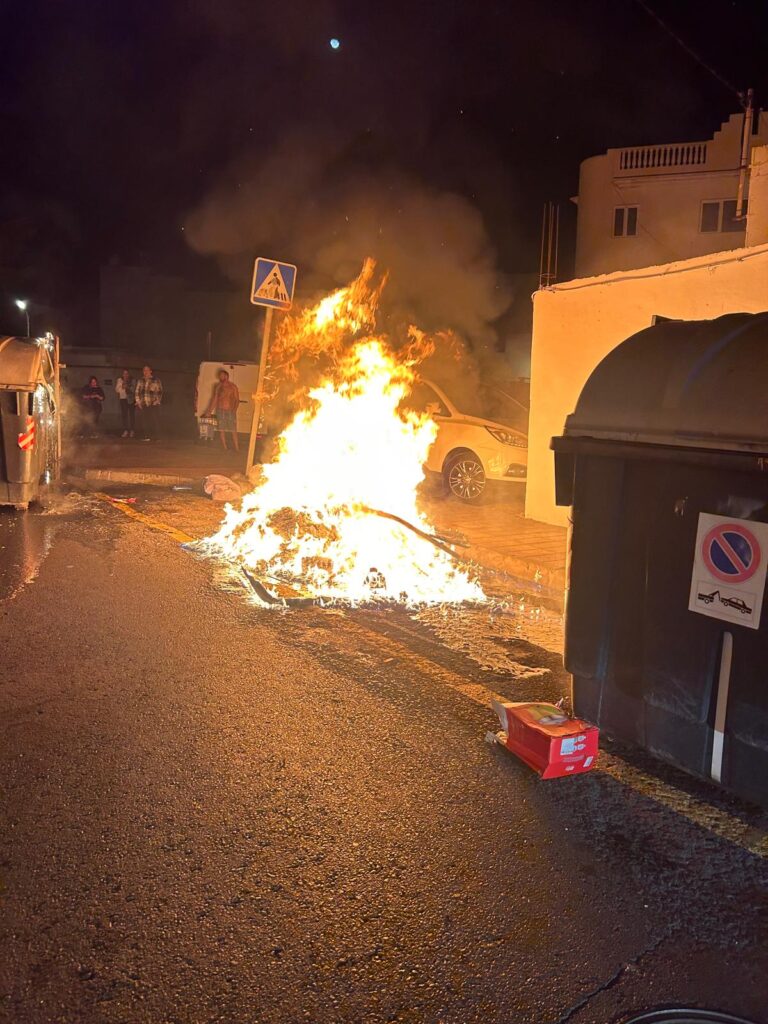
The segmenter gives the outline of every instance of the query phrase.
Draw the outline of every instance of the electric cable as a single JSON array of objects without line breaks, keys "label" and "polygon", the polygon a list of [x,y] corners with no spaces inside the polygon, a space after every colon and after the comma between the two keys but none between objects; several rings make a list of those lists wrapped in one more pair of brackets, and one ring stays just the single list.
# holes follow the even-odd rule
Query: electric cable
[{"label": "electric cable", "polygon": [[690,56],[726,88],[737,96],[741,105],[745,106],[744,92],[738,89],[714,68],[709,64],[658,15],[648,4],[645,0],[634,0],[638,5]]}]

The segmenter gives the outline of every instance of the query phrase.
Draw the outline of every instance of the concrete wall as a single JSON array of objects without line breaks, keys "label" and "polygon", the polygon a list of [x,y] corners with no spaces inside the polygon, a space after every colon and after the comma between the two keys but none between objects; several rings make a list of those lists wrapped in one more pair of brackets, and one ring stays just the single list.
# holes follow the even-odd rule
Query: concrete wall
[{"label": "concrete wall", "polygon": [[124,368],[130,370],[135,379],[140,378],[143,365],[150,363],[163,385],[162,431],[166,436],[192,437],[197,435],[197,424],[194,412],[194,400],[199,364],[159,358],[142,358],[133,353],[118,350],[65,346],[62,350],[62,360],[66,364],[61,373],[62,389],[65,397],[71,399],[65,406],[65,422],[69,411],[69,418],[76,424],[80,391],[91,376],[95,376],[103,388],[105,397],[99,428],[102,433],[120,433],[122,428],[119,403],[113,384]]},{"label": "concrete wall", "polygon": [[[613,149],[584,161],[580,170],[575,271],[578,278],[664,263],[731,249],[745,245],[744,221],[736,231],[701,232],[701,204],[707,201],[737,199],[743,123],[743,114],[734,114],[711,139],[703,142]],[[637,235],[613,237],[613,218],[616,207],[638,207]],[[768,143],[768,114],[762,113],[755,124],[757,131],[752,137],[753,148]]]},{"label": "concrete wall", "polygon": [[534,299],[528,477],[525,515],[547,523],[566,524],[568,509],[555,507],[553,458],[549,446],[551,438],[562,433],[566,416],[573,410],[584,383],[597,363],[622,340],[651,324],[654,314],[676,319],[708,319],[732,312],[758,312],[768,310],[768,244],[665,265],[567,282],[535,293]]}]

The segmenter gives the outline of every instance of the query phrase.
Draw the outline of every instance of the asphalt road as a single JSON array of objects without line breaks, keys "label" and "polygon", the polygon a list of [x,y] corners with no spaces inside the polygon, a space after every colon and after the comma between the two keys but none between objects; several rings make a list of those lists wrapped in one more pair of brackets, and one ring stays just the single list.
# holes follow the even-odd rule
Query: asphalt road
[{"label": "asphalt road", "polygon": [[[447,649],[403,612],[259,611],[208,562],[195,558],[170,539],[90,498],[52,515],[0,515],[0,790],[0,1020],[23,1024],[260,1022],[506,1022],[510,1024],[602,1024],[658,1004],[692,1002],[728,1010],[768,1024],[768,861],[757,851],[766,819],[700,785],[641,761],[548,784],[482,738],[495,721],[462,680],[515,697],[546,696],[563,685],[550,653],[518,643],[509,672],[484,672],[466,654]],[[522,680],[513,668],[521,660],[544,671]]]}]

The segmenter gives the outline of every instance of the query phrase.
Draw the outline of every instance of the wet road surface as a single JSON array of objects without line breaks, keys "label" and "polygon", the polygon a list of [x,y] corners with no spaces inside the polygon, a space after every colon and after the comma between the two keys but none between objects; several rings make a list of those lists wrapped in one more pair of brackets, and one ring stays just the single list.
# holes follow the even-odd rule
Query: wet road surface
[{"label": "wet road surface", "polygon": [[23,588],[35,579],[42,563],[49,551],[60,522],[53,516],[15,514],[8,509],[0,509],[0,601],[12,600]]},{"label": "wet road surface", "polygon": [[469,649],[448,648],[433,629],[404,612],[264,611],[172,540],[91,499],[81,499],[60,515],[0,518],[0,642],[2,646],[0,780],[4,821],[0,838],[0,1020],[12,1022],[358,1022],[514,1022],[518,1024],[600,1024],[661,1003],[689,1001],[738,1012],[768,1024],[767,880],[764,816],[649,762],[609,756],[606,771],[544,784],[514,759],[482,742],[494,722],[472,685],[520,699],[557,696],[564,684],[555,655],[524,640],[492,644],[504,657],[484,668]]}]

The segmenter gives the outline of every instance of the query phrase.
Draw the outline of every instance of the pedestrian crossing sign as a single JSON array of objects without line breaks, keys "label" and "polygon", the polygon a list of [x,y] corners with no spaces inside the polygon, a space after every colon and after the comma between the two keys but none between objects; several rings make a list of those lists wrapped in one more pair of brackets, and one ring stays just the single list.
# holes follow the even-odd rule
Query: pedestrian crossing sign
[{"label": "pedestrian crossing sign", "polygon": [[297,271],[296,266],[261,257],[258,257],[255,262],[251,294],[251,303],[286,310],[291,308]]}]

